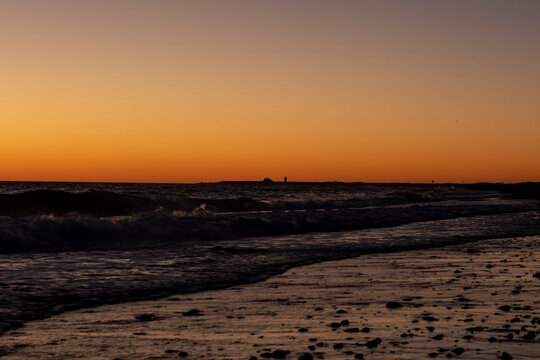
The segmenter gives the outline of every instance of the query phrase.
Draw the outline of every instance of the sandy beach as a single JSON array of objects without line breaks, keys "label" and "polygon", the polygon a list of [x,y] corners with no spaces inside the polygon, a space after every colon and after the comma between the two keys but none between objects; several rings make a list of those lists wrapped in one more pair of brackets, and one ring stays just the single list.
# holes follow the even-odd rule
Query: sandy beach
[{"label": "sandy beach", "polygon": [[540,359],[540,236],[530,237],[492,240],[434,249],[371,255],[298,267],[262,282],[220,290],[171,297],[160,300],[118,304],[71,312],[40,321],[29,322],[22,328],[9,332],[0,338],[0,353],[6,359],[62,359],[83,358],[106,359],[160,359],[179,358],[202,359],[250,359],[273,358],[302,359],[408,359],[431,358],[492,359]]}]

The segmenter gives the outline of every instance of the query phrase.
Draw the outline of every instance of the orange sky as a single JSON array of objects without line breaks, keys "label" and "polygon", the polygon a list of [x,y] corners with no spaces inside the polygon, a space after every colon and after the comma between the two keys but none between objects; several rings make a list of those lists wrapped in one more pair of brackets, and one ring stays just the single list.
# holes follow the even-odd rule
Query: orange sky
[{"label": "orange sky", "polygon": [[0,180],[130,181],[145,182],[191,182],[225,180],[258,180],[265,177],[303,181],[429,182],[540,181],[540,1],[320,1],[316,0],[270,1],[0,1]]}]

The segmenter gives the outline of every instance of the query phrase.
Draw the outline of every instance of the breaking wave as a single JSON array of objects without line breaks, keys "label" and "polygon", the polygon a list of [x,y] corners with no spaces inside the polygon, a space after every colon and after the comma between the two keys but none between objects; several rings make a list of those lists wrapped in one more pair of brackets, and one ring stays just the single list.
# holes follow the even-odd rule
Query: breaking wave
[{"label": "breaking wave", "polygon": [[75,212],[82,214],[96,216],[104,216],[127,215],[149,210],[155,206],[151,200],[135,196],[123,195],[105,191],[93,191],[78,193],[74,193],[58,190],[34,190],[25,192],[12,194],[0,194],[0,216],[21,217],[25,216],[51,214],[58,215],[63,215],[68,213]]},{"label": "breaking wave", "polygon": [[314,190],[301,187],[260,189],[249,191],[227,188],[219,188],[203,191],[207,187],[202,185],[193,191],[183,188],[173,190],[166,188],[155,191],[136,191],[110,186],[71,191],[45,188],[2,193],[0,185],[0,216],[19,217],[42,215],[52,215],[59,216],[71,213],[100,217],[124,216],[162,209],[173,211],[191,212],[203,205],[209,213],[291,210],[341,209],[443,201],[470,197],[476,199],[492,195],[491,193],[470,193],[450,187],[435,188],[431,189],[403,187],[349,187],[333,189],[322,187]]},{"label": "breaking wave", "polygon": [[71,250],[98,249],[133,249],[155,247],[177,247],[189,241],[215,241],[239,238],[322,232],[346,231],[402,225],[408,223],[492,214],[519,212],[538,209],[536,204],[524,202],[515,202],[472,204],[456,203],[447,204],[433,204],[355,208],[317,210],[220,213],[211,212],[205,204],[188,211],[158,209],[130,216],[100,217],[71,213],[61,216],[45,215],[15,218],[9,217],[0,217],[0,253],[7,253],[37,251],[54,252]]}]

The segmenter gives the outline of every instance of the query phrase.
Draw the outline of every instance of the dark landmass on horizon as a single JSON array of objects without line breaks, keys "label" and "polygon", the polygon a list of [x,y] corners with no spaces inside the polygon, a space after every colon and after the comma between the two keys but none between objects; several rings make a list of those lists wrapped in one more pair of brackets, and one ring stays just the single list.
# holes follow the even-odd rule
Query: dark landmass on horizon
[{"label": "dark landmass on horizon", "polygon": [[185,183],[179,182],[175,183],[159,182],[155,183],[151,182],[107,182],[95,181],[97,182],[73,181],[0,181],[0,184],[19,183],[37,184],[41,183],[48,184],[54,183],[63,184],[144,184],[153,185],[151,184],[163,185],[214,185],[218,184],[231,185],[298,185],[306,186],[307,185],[349,185],[370,186],[374,185],[379,186],[390,186],[394,185],[399,186],[424,187],[453,186],[471,190],[488,191],[498,191],[522,198],[529,198],[540,199],[540,182],[532,182],[534,181],[512,183],[494,182],[461,183],[443,182],[414,183],[404,182],[364,182],[358,181],[354,182],[338,181],[275,181],[268,178],[262,180],[227,180],[212,182]]},{"label": "dark landmass on horizon", "polygon": [[447,186],[474,187],[479,190],[496,190],[510,186],[540,186],[540,181],[533,181],[507,182],[456,182],[401,182],[397,181],[393,182],[378,182],[346,181],[337,180],[327,181],[279,181],[269,179],[272,181],[256,180],[230,180],[190,182],[149,182],[127,181],[72,181],[50,180],[0,180],[0,184],[19,183],[37,184],[42,183],[49,184],[53,183],[64,184],[129,184],[186,185],[215,184],[255,184],[298,184],[302,185],[333,184],[356,185],[381,185],[426,186]]}]

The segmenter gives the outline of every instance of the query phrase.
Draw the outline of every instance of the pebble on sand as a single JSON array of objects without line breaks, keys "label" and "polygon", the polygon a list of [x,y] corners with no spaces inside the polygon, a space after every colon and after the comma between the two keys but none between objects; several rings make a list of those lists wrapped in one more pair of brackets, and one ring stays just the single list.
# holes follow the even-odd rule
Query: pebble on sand
[{"label": "pebble on sand", "polygon": [[139,321],[152,321],[157,319],[157,316],[153,314],[149,313],[145,313],[134,316],[136,317],[134,318]]},{"label": "pebble on sand", "polygon": [[192,309],[190,310],[181,314],[184,316],[201,316],[202,314],[202,312],[200,310],[196,309]]},{"label": "pebble on sand", "polygon": [[382,341],[382,339],[380,338],[375,338],[375,339],[367,341],[365,345],[369,348],[373,348],[378,346]]},{"label": "pebble on sand", "polygon": [[387,303],[386,306],[389,309],[397,309],[402,307],[404,306],[400,303],[395,301],[391,301]]}]

